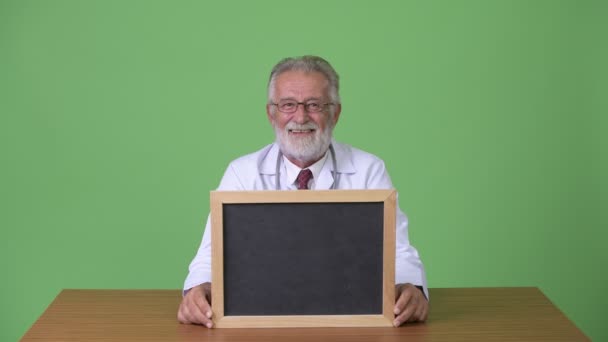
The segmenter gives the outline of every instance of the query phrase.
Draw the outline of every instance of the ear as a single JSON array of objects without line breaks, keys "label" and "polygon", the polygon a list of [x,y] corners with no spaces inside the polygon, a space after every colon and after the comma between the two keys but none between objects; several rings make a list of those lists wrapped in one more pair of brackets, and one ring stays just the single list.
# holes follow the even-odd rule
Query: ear
[{"label": "ear", "polygon": [[275,120],[274,116],[272,112],[272,105],[268,104],[267,103],[266,108],[267,117],[271,125],[274,127],[274,120]]},{"label": "ear", "polygon": [[337,123],[340,116],[341,110],[341,104],[336,104],[333,119],[333,124],[334,128]]}]

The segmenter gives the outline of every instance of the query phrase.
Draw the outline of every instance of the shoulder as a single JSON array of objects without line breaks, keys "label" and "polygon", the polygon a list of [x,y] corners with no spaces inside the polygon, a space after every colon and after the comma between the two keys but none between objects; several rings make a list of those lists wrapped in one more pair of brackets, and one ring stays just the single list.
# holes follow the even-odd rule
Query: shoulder
[{"label": "shoulder", "polygon": [[392,184],[383,160],[375,155],[349,145],[336,142],[333,143],[336,154],[338,172],[342,174],[345,187],[353,188],[374,189],[388,189],[392,188]]},{"label": "shoulder", "polygon": [[353,170],[359,171],[372,167],[384,167],[384,160],[373,154],[350,145],[333,141],[332,144],[336,152],[336,156],[338,159],[340,164],[348,166],[350,164]]},{"label": "shoulder", "polygon": [[225,172],[219,187],[218,190],[251,190],[255,189],[260,173],[263,173],[262,169],[267,168],[268,160],[268,155],[272,153],[275,144],[270,144],[257,151],[242,156],[230,162]]},{"label": "shoulder", "polygon": [[245,169],[249,170],[253,167],[257,168],[260,167],[270,154],[275,153],[276,148],[277,150],[276,144],[272,143],[272,144],[267,145],[260,149],[256,151],[242,156],[231,161],[229,165],[230,168],[239,169]]}]

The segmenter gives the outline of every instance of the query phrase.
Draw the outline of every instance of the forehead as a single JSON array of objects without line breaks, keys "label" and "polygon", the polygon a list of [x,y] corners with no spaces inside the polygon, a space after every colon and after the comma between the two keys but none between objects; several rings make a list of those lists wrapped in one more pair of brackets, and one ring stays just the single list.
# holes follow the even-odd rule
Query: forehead
[{"label": "forehead", "polygon": [[284,98],[291,97],[299,99],[314,97],[327,97],[328,93],[329,85],[328,81],[322,73],[318,72],[288,71],[277,76],[275,83],[275,96],[279,98]]}]

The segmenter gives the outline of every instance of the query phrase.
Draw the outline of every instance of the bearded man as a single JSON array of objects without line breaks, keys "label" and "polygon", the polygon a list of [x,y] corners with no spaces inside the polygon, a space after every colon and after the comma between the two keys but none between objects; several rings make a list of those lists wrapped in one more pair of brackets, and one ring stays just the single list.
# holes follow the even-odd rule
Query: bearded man
[{"label": "bearded man", "polygon": [[[332,132],[340,117],[341,105],[339,94],[339,77],[331,65],[316,55],[283,59],[271,71],[268,87],[267,117],[275,131],[276,141],[258,151],[235,160],[228,166],[217,190],[228,191],[262,190],[392,189],[392,183],[382,160],[373,155],[332,139]],[[406,322],[425,321],[428,314],[428,292],[425,273],[417,251],[409,242],[407,216],[397,207],[396,244],[396,271],[395,275],[396,295],[394,326],[399,326]],[[184,296],[178,311],[178,321],[187,324],[199,324],[213,328],[213,316],[210,304],[211,278],[211,244],[210,223],[208,218],[201,245],[189,268],[189,272],[184,285]]]}]

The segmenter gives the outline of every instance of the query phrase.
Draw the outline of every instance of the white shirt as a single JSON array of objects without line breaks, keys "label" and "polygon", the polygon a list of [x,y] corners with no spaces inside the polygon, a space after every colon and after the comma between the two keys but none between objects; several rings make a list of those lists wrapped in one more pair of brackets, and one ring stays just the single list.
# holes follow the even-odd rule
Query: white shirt
[{"label": "white shirt", "polygon": [[[332,141],[332,145],[335,151],[336,164],[337,189],[393,189],[392,183],[382,160],[375,156],[347,145]],[[279,157],[279,148],[277,144],[273,143],[256,152],[241,157],[231,162],[226,170],[217,190],[221,191],[276,190],[276,164]],[[425,272],[417,251],[409,242],[408,231],[408,220],[406,216],[399,208],[397,202],[396,247],[396,261],[395,284],[409,283],[423,287],[425,294],[429,299]],[[189,266],[189,273],[184,284],[184,291],[206,282],[211,282],[211,236],[210,221],[208,217],[200,248]],[[333,167],[333,162],[327,162],[327,154],[318,162],[313,173],[315,190],[326,190],[331,188],[334,182]],[[280,190],[291,190],[296,189],[294,182],[300,169],[295,166],[298,170],[291,170],[285,158],[281,158],[279,168]]]},{"label": "white shirt", "polygon": [[[287,177],[288,184],[291,184],[290,190],[297,189],[296,180],[301,170],[303,170],[293,163],[283,155],[282,159],[286,169]],[[328,153],[327,151],[324,156],[319,160],[313,164],[306,168],[312,172],[313,177],[309,180],[308,185],[308,189],[313,190],[315,189],[315,181],[320,175],[322,169],[327,159]]]}]

